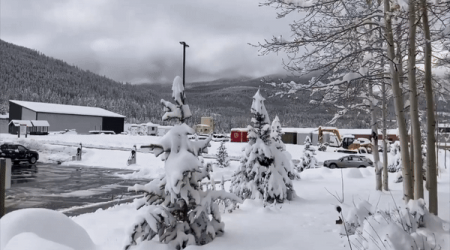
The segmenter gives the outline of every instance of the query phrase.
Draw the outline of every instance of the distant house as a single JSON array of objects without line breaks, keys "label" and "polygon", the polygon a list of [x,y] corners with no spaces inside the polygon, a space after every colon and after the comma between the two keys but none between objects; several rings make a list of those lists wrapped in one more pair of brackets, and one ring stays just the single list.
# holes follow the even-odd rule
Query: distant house
[{"label": "distant house", "polygon": [[157,132],[157,136],[163,136],[170,131],[173,127],[174,126],[158,126]]},{"label": "distant house", "polygon": [[17,134],[20,129],[21,126],[23,125],[27,127],[27,133],[33,135],[47,135],[48,133],[49,124],[48,121],[42,120],[11,120],[9,124],[8,125],[8,132],[12,134]]},{"label": "distant house", "polygon": [[158,124],[154,124],[150,122],[146,124],[146,133],[147,135],[151,135],[156,136],[158,132],[158,129],[159,125]]},{"label": "distant house", "polygon": [[140,130],[140,126],[136,124],[130,124],[128,128],[130,136],[131,135],[138,135]]},{"label": "distant house", "polygon": [[27,128],[27,132],[29,135],[31,127],[33,126],[30,120],[11,120],[9,124],[8,125],[8,132],[12,134],[18,134],[21,126],[26,126]]},{"label": "distant house", "polygon": [[47,120],[31,120],[32,125],[33,125],[30,129],[30,134],[33,135],[47,135],[50,125]]},{"label": "distant house", "polygon": [[209,134],[213,133],[214,129],[214,125],[213,118],[211,117],[201,117],[201,124],[199,124],[195,125],[195,130],[197,134]]},{"label": "distant house", "polygon": [[87,134],[93,130],[98,130],[113,131],[117,134],[124,132],[124,124],[125,116],[97,107],[93,107],[57,104],[11,100],[9,102],[9,121],[16,120],[37,120],[35,121],[46,120],[49,124],[48,131],[62,131],[68,129],[75,129],[80,134]]}]

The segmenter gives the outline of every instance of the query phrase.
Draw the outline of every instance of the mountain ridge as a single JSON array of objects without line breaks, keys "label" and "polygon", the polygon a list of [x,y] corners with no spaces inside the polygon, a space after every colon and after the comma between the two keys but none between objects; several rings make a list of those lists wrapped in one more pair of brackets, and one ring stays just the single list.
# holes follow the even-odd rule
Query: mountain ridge
[{"label": "mountain ridge", "polygon": [[[152,122],[162,124],[168,124],[172,122],[161,122],[163,111],[160,103],[161,99],[171,100],[171,84],[124,84],[68,64],[61,60],[49,57],[40,52],[0,40],[1,61],[0,66],[0,90],[3,94],[0,98],[0,110],[7,111],[9,99],[99,107],[127,116],[126,121],[130,123]],[[280,90],[266,83],[272,81],[308,80],[293,76],[270,75],[256,78],[242,77],[217,79],[212,81],[195,82],[186,84],[186,90],[187,102],[194,116],[187,121],[189,125],[199,124],[201,116],[214,116],[217,132],[225,132],[234,127],[246,127],[250,122],[251,116],[250,109],[254,93],[260,88],[266,99],[265,104],[271,119],[278,115],[283,126],[294,127],[323,125],[333,117],[334,111],[332,107],[316,106],[309,104],[309,92],[298,93],[295,98],[287,98],[271,97]],[[356,122],[352,121],[354,127],[366,126],[367,121],[363,120]],[[344,126],[349,124],[349,119],[338,120],[337,126]]]}]

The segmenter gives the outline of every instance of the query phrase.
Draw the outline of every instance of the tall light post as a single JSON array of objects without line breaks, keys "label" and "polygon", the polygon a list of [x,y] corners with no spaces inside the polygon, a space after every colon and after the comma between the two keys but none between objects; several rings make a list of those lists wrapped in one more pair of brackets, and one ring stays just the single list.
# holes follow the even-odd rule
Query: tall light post
[{"label": "tall light post", "polygon": [[183,41],[182,41],[179,43],[183,45],[183,87],[185,87],[185,55],[186,47],[188,47],[190,46]]}]

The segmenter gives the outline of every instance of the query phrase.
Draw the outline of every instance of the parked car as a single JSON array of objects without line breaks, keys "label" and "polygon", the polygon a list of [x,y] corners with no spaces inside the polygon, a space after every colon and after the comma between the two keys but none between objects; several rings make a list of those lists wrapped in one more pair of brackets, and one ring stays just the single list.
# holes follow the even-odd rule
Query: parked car
[{"label": "parked car", "polygon": [[328,160],[324,161],[323,165],[326,167],[331,168],[363,168],[371,166],[373,166],[373,162],[369,159],[364,156],[354,155],[348,155],[335,160]]},{"label": "parked car", "polygon": [[93,130],[88,132],[90,133],[88,134],[105,134],[113,135],[117,134],[113,131],[105,130]]},{"label": "parked car", "polygon": [[205,140],[209,138],[209,135],[205,134],[191,134],[193,135],[188,135],[188,139],[193,140]]},{"label": "parked car", "polygon": [[212,137],[212,141],[223,141],[227,142],[230,141],[230,137],[226,136],[228,135],[222,134],[213,134]]},{"label": "parked car", "polygon": [[30,150],[25,147],[21,145],[15,144],[4,144],[0,146],[0,157],[10,158],[12,162],[16,164],[23,161],[27,161],[32,164],[35,164],[39,158],[39,156],[38,152]]}]

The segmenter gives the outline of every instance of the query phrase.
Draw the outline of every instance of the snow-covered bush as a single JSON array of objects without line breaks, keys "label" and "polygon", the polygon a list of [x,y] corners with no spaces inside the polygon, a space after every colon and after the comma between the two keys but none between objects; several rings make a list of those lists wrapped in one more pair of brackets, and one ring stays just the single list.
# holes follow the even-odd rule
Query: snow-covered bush
[{"label": "snow-covered bush", "polygon": [[[230,213],[238,207],[237,203],[230,199],[220,199],[216,200],[216,202],[219,206],[220,211],[224,212],[222,213],[228,212]],[[223,175],[220,184],[220,189],[225,191],[225,181]]]},{"label": "snow-covered bush", "polygon": [[176,105],[164,100],[160,100],[166,110],[162,120],[174,118],[182,122],[176,125],[161,139],[159,144],[149,145],[155,155],[160,156],[165,163],[165,175],[152,181],[145,185],[135,185],[128,189],[138,192],[144,192],[144,197],[133,201],[137,208],[137,212],[126,242],[125,249],[129,249],[132,245],[136,245],[143,241],[153,239],[157,234],[160,242],[167,243],[178,250],[194,244],[201,245],[206,244],[224,232],[224,223],[222,222],[218,204],[214,201],[220,200],[230,200],[234,202],[243,202],[234,195],[221,190],[208,189],[204,190],[202,180],[209,177],[210,166],[204,164],[203,160],[199,157],[209,145],[211,137],[203,141],[192,141],[188,139],[188,135],[195,134],[194,130],[185,124],[184,120],[190,116],[189,106],[184,105],[184,88],[180,77],[175,77],[172,88],[173,92],[172,96],[176,102]]},{"label": "snow-covered bush", "polygon": [[278,148],[282,146],[272,140],[270,121],[264,103],[264,99],[258,90],[253,99],[251,110],[253,117],[251,120],[253,126],[248,126],[249,130],[248,135],[249,141],[243,149],[243,154],[241,158],[240,165],[237,170],[232,176],[231,191],[235,194],[243,199],[251,199],[260,198],[264,200],[264,204],[271,203],[282,203],[286,199],[290,199],[293,194],[291,179],[294,175],[292,173],[292,160]]},{"label": "snow-covered bush", "polygon": [[410,200],[405,208],[400,208],[396,207],[390,210],[382,210],[374,211],[374,207],[365,201],[360,204],[355,208],[349,211],[344,217],[341,234],[345,234],[350,235],[350,241],[355,249],[373,250],[377,249],[400,250],[408,249],[417,250],[421,250],[444,249],[449,243],[448,230],[445,222],[438,217],[428,212],[423,199],[417,200]]},{"label": "snow-covered bush", "polygon": [[311,139],[307,136],[304,143],[305,145],[301,159],[301,163],[300,163],[303,169],[317,168],[317,160],[314,156],[315,154],[315,147],[314,149],[311,145]]},{"label": "snow-covered bush", "polygon": [[389,157],[390,159],[390,163],[388,166],[388,171],[391,172],[399,172],[401,169],[401,158],[400,147],[399,143],[394,143],[391,147],[390,151],[391,157]]},{"label": "snow-covered bush", "polygon": [[217,161],[216,165],[221,168],[228,167],[229,167],[229,160],[227,150],[225,146],[225,142],[222,141],[219,148],[218,147],[218,151],[216,155],[217,158],[216,163]]}]

